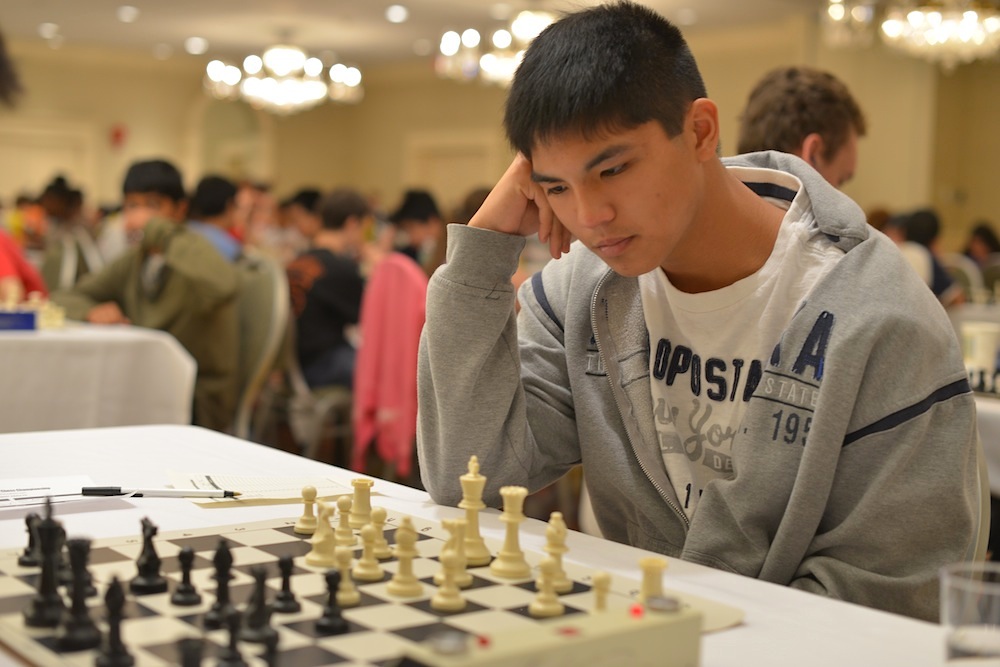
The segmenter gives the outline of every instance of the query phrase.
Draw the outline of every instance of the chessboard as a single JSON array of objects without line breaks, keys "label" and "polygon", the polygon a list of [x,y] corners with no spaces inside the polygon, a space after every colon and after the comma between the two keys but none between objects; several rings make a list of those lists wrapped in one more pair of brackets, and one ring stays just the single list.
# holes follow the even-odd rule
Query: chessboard
[{"label": "chessboard", "polygon": [[[267,567],[266,590],[272,600],[287,583],[302,608],[294,613],[272,614],[270,624],[277,632],[277,648],[270,653],[261,645],[239,643],[241,657],[250,665],[298,666],[427,664],[395,661],[429,638],[459,634],[475,637],[480,646],[491,638],[527,637],[538,626],[554,619],[534,619],[527,609],[536,595],[534,578],[544,554],[525,552],[533,576],[514,580],[496,577],[487,566],[468,568],[473,584],[461,592],[467,604],[460,612],[441,612],[429,603],[435,591],[434,575],[442,569],[440,557],[450,535],[437,523],[410,516],[416,534],[418,556],[411,561],[413,573],[423,584],[424,594],[403,600],[387,593],[387,584],[399,563],[394,557],[380,562],[386,573],[378,582],[355,581],[361,602],[341,610],[349,631],[330,637],[316,631],[316,625],[330,599],[323,569],[307,566],[304,561],[311,548],[309,537],[295,533],[295,518],[219,528],[163,533],[152,538],[170,589],[166,592],[142,595],[127,594],[120,630],[122,640],[138,667],[181,664],[182,639],[191,638],[199,641],[205,664],[214,664],[227,647],[237,645],[226,629],[205,630],[202,619],[213,604],[215,587],[213,561],[223,539],[233,557],[228,596],[237,609],[246,609],[255,590],[254,568]],[[0,645],[33,666],[94,666],[98,649],[62,653],[58,648],[57,629],[26,627],[25,612],[38,588],[39,568],[17,565],[21,550],[0,550]],[[98,594],[88,598],[89,612],[103,634],[108,632],[103,602],[108,583],[115,577],[125,586],[138,574],[136,562],[145,547],[137,526],[137,537],[92,541],[89,556],[89,571]],[[697,597],[666,590],[684,610],[694,611],[695,625],[684,626],[688,635],[700,620],[702,632],[716,631],[741,623],[741,610]],[[594,610],[594,572],[567,560],[563,565],[573,588],[558,598],[566,608],[560,619],[583,618]],[[636,615],[639,581],[615,577],[605,600],[607,619]],[[198,605],[182,607],[171,604],[171,594],[183,580],[178,556],[188,546],[194,555],[188,578],[203,598]],[[391,546],[404,515],[388,511],[384,537]],[[283,577],[276,562],[290,555],[294,567]],[[490,552],[496,553],[500,544],[486,539]],[[679,664],[664,657],[654,665]],[[361,558],[361,544],[354,549],[354,558]]]}]

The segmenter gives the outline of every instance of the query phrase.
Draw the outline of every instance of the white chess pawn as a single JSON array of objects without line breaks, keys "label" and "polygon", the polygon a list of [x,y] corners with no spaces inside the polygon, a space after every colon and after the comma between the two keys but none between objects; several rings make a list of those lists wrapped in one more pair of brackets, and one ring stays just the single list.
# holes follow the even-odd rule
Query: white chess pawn
[{"label": "white chess pawn", "polygon": [[388,559],[392,557],[392,551],[385,536],[385,525],[387,517],[387,513],[385,509],[380,507],[374,507],[371,512],[371,521],[376,530],[375,547],[374,553],[376,558],[380,560]]},{"label": "white chess pawn", "polygon": [[335,550],[335,554],[336,566],[340,573],[341,577],[336,596],[337,604],[341,607],[350,607],[359,604],[360,600],[360,594],[354,584],[351,574],[351,563],[353,555],[351,548],[338,546]]},{"label": "white chess pawn", "polygon": [[465,609],[466,603],[455,580],[454,575],[456,564],[456,557],[453,551],[445,550],[440,556],[444,569],[445,574],[443,583],[431,599],[431,607],[436,610],[453,612]]},{"label": "white chess pawn", "polygon": [[611,586],[611,575],[603,571],[599,571],[592,576],[594,599],[594,607],[593,611],[596,613],[606,611],[608,594]]},{"label": "white chess pawn", "polygon": [[504,543],[499,553],[490,565],[490,572],[496,576],[511,579],[530,578],[531,570],[519,545],[519,524],[526,520],[523,511],[523,504],[528,492],[525,487],[511,486],[506,486],[499,489],[504,503],[503,512],[499,520],[506,524]]},{"label": "white chess pawn", "polygon": [[317,492],[316,488],[312,486],[307,486],[303,488],[301,493],[304,505],[304,509],[303,513],[294,526],[293,531],[298,534],[308,535],[312,535],[315,531],[317,527],[317,520],[314,514],[313,509],[316,500]]},{"label": "white chess pawn", "polygon": [[355,478],[351,483],[354,491],[349,518],[349,524],[352,529],[360,529],[369,523],[371,510],[370,495],[374,481],[366,478]]},{"label": "white chess pawn", "polygon": [[354,578],[361,581],[381,581],[385,573],[374,554],[376,534],[376,530],[374,526],[370,524],[364,526],[361,530],[363,549],[362,556],[357,562],[352,571]]},{"label": "white chess pawn", "polygon": [[417,534],[409,517],[403,516],[395,535],[395,547],[394,554],[398,561],[398,570],[386,586],[389,594],[398,597],[418,597],[423,595],[423,585],[413,573],[413,559],[420,554],[415,547],[417,540]]},{"label": "white chess pawn", "polygon": [[560,594],[570,592],[573,587],[573,583],[567,575],[563,567],[563,555],[569,550],[566,545],[567,533],[567,528],[561,512],[555,511],[550,514],[550,519],[546,531],[546,543],[544,550],[555,562],[555,568],[553,576],[553,586],[555,591]]},{"label": "white chess pawn", "polygon": [[311,567],[329,568],[335,565],[334,550],[336,546],[334,532],[330,524],[331,507],[325,503],[319,502],[319,517],[317,527],[310,541],[312,548],[305,558],[305,563]]},{"label": "white chess pawn", "polygon": [[356,545],[358,541],[349,524],[349,515],[352,503],[352,499],[348,496],[342,496],[337,499],[337,507],[339,514],[337,527],[335,531],[336,537],[336,544],[339,546],[352,546]]},{"label": "white chess pawn", "polygon": [[642,579],[638,601],[644,604],[650,597],[663,597],[662,574],[667,566],[667,561],[659,557],[651,556],[640,559],[639,564],[642,574]]},{"label": "white chess pawn", "polygon": [[529,605],[528,611],[531,616],[538,618],[557,616],[564,614],[565,608],[560,601],[554,587],[554,578],[557,566],[555,559],[551,556],[546,556],[539,565],[540,574],[536,582],[537,595]]},{"label": "white chess pawn", "polygon": [[479,512],[486,507],[482,500],[484,488],[487,478],[479,473],[478,458],[474,455],[469,459],[468,472],[459,478],[463,493],[463,497],[458,506],[466,511],[465,553],[468,565],[473,567],[487,565],[491,560],[491,555],[480,533],[479,520]]}]

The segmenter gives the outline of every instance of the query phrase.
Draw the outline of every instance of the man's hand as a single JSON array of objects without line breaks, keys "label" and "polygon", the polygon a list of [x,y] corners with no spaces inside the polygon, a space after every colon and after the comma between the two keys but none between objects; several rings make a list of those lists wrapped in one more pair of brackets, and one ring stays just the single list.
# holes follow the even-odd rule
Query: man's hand
[{"label": "man's hand", "polygon": [[128,324],[131,322],[121,311],[117,303],[113,302],[106,302],[91,308],[87,315],[87,321],[91,323],[100,324]]},{"label": "man's hand", "polygon": [[546,200],[542,186],[531,180],[532,165],[522,154],[518,154],[472,219],[468,225],[513,235],[528,236],[537,232],[540,240],[548,243],[551,256],[557,259],[570,248],[571,234],[554,215]]}]

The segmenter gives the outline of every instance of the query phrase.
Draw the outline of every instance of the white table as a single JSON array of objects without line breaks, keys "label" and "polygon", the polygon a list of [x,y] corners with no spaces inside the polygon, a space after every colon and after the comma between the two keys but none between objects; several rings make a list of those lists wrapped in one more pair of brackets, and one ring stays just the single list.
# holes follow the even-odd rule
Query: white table
[{"label": "white table", "polygon": [[[848,665],[915,666],[944,664],[944,633],[940,626],[833,600],[672,559],[664,579],[667,587],[741,608],[746,614],[744,626],[704,636],[702,648],[702,667],[745,665],[833,667]],[[359,474],[192,426],[151,426],[7,435],[0,436],[0,451],[3,455],[3,478],[17,478],[88,474],[97,485],[164,486],[167,482],[165,471],[287,476],[329,475],[346,484]],[[86,535],[96,538],[136,535],[141,518],[148,515],[164,532],[297,516],[301,510],[297,505],[203,509],[184,499],[107,499],[99,505],[60,506],[59,517],[71,535]],[[571,531],[567,559],[623,577],[637,578],[637,560],[647,552]],[[434,505],[424,492],[378,480],[379,503],[389,509],[432,520],[464,516],[461,510]],[[0,549],[25,545],[24,509],[0,511]],[[529,520],[522,525],[522,546],[539,552],[544,545],[545,523]],[[480,518],[484,536],[501,540],[504,532],[496,511],[490,509]],[[11,658],[0,657],[0,665],[14,664]]]},{"label": "white table", "polygon": [[190,354],[169,334],[155,330],[123,325],[103,326],[68,323],[66,329],[29,331],[0,331],[0,433],[149,424],[190,424],[196,364]]}]

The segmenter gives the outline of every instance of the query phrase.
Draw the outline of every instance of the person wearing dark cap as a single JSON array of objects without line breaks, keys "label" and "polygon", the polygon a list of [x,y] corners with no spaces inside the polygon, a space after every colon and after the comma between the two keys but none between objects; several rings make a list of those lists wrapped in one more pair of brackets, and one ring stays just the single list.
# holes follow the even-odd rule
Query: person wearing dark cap
[{"label": "person wearing dark cap", "polygon": [[188,223],[188,228],[207,239],[228,261],[235,262],[242,254],[241,244],[230,232],[235,220],[237,187],[229,180],[221,176],[211,175],[203,178],[197,186],[191,201],[191,218]]},{"label": "person wearing dark cap", "polygon": [[399,207],[390,217],[390,221],[394,223],[402,234],[402,245],[398,245],[396,250],[410,257],[419,264],[423,265],[424,256],[440,241],[443,224],[440,212],[432,195],[427,190],[408,190],[405,194],[402,202]]}]

